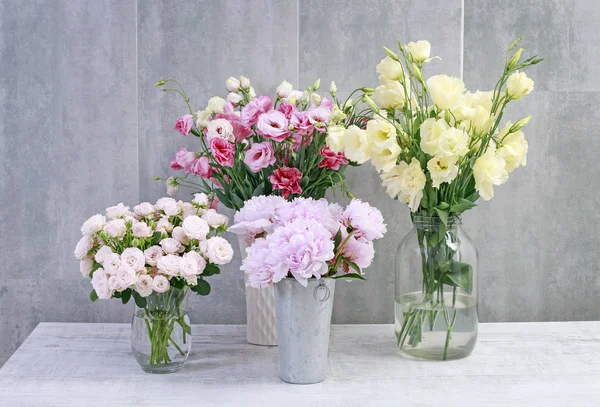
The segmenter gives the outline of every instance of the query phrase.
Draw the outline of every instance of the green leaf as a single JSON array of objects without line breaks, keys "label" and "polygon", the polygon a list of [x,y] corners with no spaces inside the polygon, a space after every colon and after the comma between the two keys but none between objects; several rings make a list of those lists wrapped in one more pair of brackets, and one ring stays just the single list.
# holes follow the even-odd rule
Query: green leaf
[{"label": "green leaf", "polygon": [[458,198],[458,202],[450,207],[450,212],[457,213],[461,213],[474,207],[478,205],[469,200],[462,198]]},{"label": "green leaf", "polygon": [[452,286],[458,287],[470,294],[472,290],[472,266],[468,264],[452,260],[444,262],[440,267],[440,271],[443,273],[442,278],[442,283]]},{"label": "green leaf", "polygon": [[207,264],[203,272],[202,271],[202,276],[206,277],[218,274],[220,274],[220,270],[218,266],[212,263],[208,263],[210,264]]},{"label": "green leaf", "polygon": [[344,261],[348,266],[359,274],[361,273],[361,270],[359,266],[353,262],[345,258],[344,257]]},{"label": "green leaf", "polygon": [[427,192],[429,196],[429,207],[432,208],[432,207],[436,207],[438,202],[437,193],[436,189],[432,188],[434,187],[429,187],[427,191]]},{"label": "green leaf", "polygon": [[445,202],[440,202],[442,203],[438,204],[437,208],[441,210],[445,210],[449,208],[450,206],[449,204]]},{"label": "green leaf", "polygon": [[129,300],[131,297],[131,289],[127,289],[123,291],[121,296],[121,300],[123,304],[127,304]]},{"label": "green leaf", "polygon": [[146,298],[142,297],[138,292],[134,291],[132,291],[132,294],[136,305],[140,308],[145,308],[147,304],[147,302]]},{"label": "green leaf", "polygon": [[222,189],[215,189],[215,193],[217,196],[220,202],[228,208],[233,209],[239,209],[234,206],[229,199],[225,194]]},{"label": "green leaf", "polygon": [[204,296],[209,294],[211,290],[210,284],[206,281],[201,278],[203,277],[199,277],[197,281],[197,285],[192,287],[191,288],[192,291],[200,295]]},{"label": "green leaf", "polygon": [[161,232],[155,232],[152,237],[151,244],[154,245],[158,244],[158,243],[160,240],[162,235]]},{"label": "green leaf", "polygon": [[440,207],[433,208],[435,209],[441,221],[444,225],[447,225],[448,214],[449,213],[445,211],[438,208]]},{"label": "green leaf", "polygon": [[337,249],[341,243],[342,239],[342,234],[341,227],[336,234],[334,238],[334,248]]},{"label": "green leaf", "polygon": [[343,275],[335,276],[331,277],[331,278],[336,280],[340,279],[345,280],[361,280],[366,281],[366,280],[363,276],[358,273],[348,273]]},{"label": "green leaf", "polygon": [[92,302],[95,302],[99,298],[95,290],[91,290],[93,291],[91,292],[89,297]]},{"label": "green leaf", "polygon": [[171,287],[173,287],[177,289],[183,289],[185,285],[185,281],[179,278],[172,278],[170,282]]},{"label": "green leaf", "polygon": [[264,182],[258,185],[252,194],[253,197],[256,196],[264,195],[265,183],[264,185]]},{"label": "green leaf", "polygon": [[466,199],[471,202],[474,202],[478,200],[479,198],[480,197],[478,192],[474,192],[473,194],[469,195]]},{"label": "green leaf", "polygon": [[231,193],[231,201],[235,206],[237,210],[241,209],[244,205],[244,200],[240,198],[239,198],[237,194]]},{"label": "green leaf", "polygon": [[303,177],[302,178],[300,184],[300,185],[302,189],[306,189],[310,181],[309,177],[305,177],[307,176]]}]

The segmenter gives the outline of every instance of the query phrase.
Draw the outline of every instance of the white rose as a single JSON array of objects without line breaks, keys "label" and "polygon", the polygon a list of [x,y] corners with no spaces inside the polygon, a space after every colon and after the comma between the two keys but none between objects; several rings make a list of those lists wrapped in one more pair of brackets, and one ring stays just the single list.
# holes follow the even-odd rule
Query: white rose
[{"label": "white rose", "polygon": [[185,218],[192,215],[196,215],[197,212],[196,209],[191,203],[187,202],[181,202],[180,200],[179,205],[180,209],[181,208],[182,217]]},{"label": "white rose", "polygon": [[135,237],[141,238],[145,238],[150,237],[153,235],[153,231],[151,227],[149,226],[144,222],[137,222],[139,223],[135,223],[132,227],[132,232]]},{"label": "white rose", "polygon": [[240,81],[240,87],[245,90],[249,89],[251,85],[250,82],[250,81],[247,77],[243,76],[240,76],[239,83]]},{"label": "white rose", "polygon": [[526,160],[528,149],[528,143],[525,138],[523,132],[519,130],[513,133],[507,134],[510,123],[508,124],[499,137],[502,145],[501,147],[497,149],[497,155],[505,159],[506,165],[506,169],[509,174],[511,172],[519,166],[526,166]]},{"label": "white rose", "polygon": [[105,260],[106,256],[107,256],[113,253],[111,247],[107,246],[102,246],[95,255],[95,261],[98,263],[103,264]]},{"label": "white rose", "polygon": [[445,75],[436,75],[429,78],[426,82],[429,93],[435,105],[440,109],[450,109],[457,105],[466,89],[463,81],[458,78]]},{"label": "white rose", "polygon": [[223,98],[216,96],[211,98],[210,98],[208,102],[207,109],[209,111],[216,114],[223,113],[224,111],[224,107],[226,102]]},{"label": "white rose", "polygon": [[153,290],[157,292],[158,293],[163,293],[169,290],[170,286],[170,284],[167,278],[161,275],[158,275],[154,277],[152,286]]},{"label": "white rose", "polygon": [[146,216],[153,214],[155,212],[155,208],[152,204],[148,202],[144,202],[134,207],[134,213],[138,215],[143,217]]},{"label": "white rose", "polygon": [[406,101],[406,97],[403,86],[400,82],[387,79],[385,76],[380,76],[380,81],[383,85],[378,86],[372,96],[373,101],[381,107],[385,109],[401,109]]},{"label": "white rose", "polygon": [[226,89],[230,92],[236,92],[239,90],[240,86],[240,82],[237,78],[231,77],[229,77],[226,81]]},{"label": "white rose", "polygon": [[178,215],[181,211],[181,209],[180,204],[179,206],[177,202],[169,202],[165,204],[164,203],[163,210],[166,216],[171,217]]},{"label": "white rose", "polygon": [[109,286],[108,281],[108,277],[103,269],[99,267],[94,273],[92,279],[92,284],[93,288],[100,299],[110,299],[112,296],[112,292]]},{"label": "white rose", "polygon": [[231,92],[233,93],[229,93],[226,100],[228,101],[235,106],[241,101],[244,99],[240,95],[236,93]]},{"label": "white rose", "polygon": [[293,90],[293,85],[285,80],[278,86],[276,91],[278,96],[281,98],[286,98],[290,95]]},{"label": "white rose", "polygon": [[180,262],[180,268],[181,276],[191,285],[196,285],[197,281],[197,277],[196,277],[199,273],[199,269],[198,264],[194,258],[184,256]]},{"label": "white rose", "polygon": [[203,193],[196,193],[192,202],[200,206],[200,207],[207,208],[209,205],[209,198],[207,194]]},{"label": "white rose", "polygon": [[121,255],[121,267],[131,268],[135,271],[145,271],[145,257],[143,252],[137,248],[131,247],[124,250]]},{"label": "white rose", "polygon": [[126,224],[124,219],[115,219],[110,221],[104,226],[103,230],[107,233],[109,237],[114,238],[122,238],[125,234],[127,230]]},{"label": "white rose", "polygon": [[409,42],[406,46],[407,51],[415,62],[424,62],[429,58],[431,47],[429,42],[425,40],[414,42]]},{"label": "white rose", "polygon": [[400,62],[393,60],[391,57],[387,56],[376,65],[376,71],[380,74],[391,80],[398,80],[404,77],[404,73],[403,68]]},{"label": "white rose", "polygon": [[101,230],[106,222],[106,217],[97,213],[85,221],[81,228],[82,234],[87,235],[92,235]]},{"label": "white rose", "polygon": [[160,241],[160,245],[165,253],[168,254],[174,254],[179,252],[182,248],[181,243],[177,240],[173,238],[166,238]]},{"label": "white rose", "polygon": [[200,128],[205,128],[210,123],[210,119],[212,114],[209,110],[205,110],[201,111],[198,111],[196,115],[196,126]]},{"label": "white rose", "polygon": [[202,254],[206,257],[207,257],[207,240],[203,240],[199,242],[199,249]]},{"label": "white rose", "polygon": [[169,197],[162,197],[164,198],[160,198],[156,203],[156,207],[160,210],[164,210],[165,205],[170,204],[175,204],[178,202],[174,199]]},{"label": "white rose", "polygon": [[233,132],[233,128],[231,124],[228,120],[222,118],[220,119],[215,119],[209,122],[207,126],[207,132],[206,137],[208,141],[217,138],[222,138],[230,142],[235,142],[235,137]]},{"label": "white rose", "polygon": [[146,297],[150,295],[153,290],[152,285],[153,287],[153,278],[148,275],[139,275],[135,283],[135,289],[138,294],[142,297]]},{"label": "white rose", "polygon": [[494,197],[493,185],[500,185],[506,182],[508,178],[508,173],[506,169],[506,163],[504,158],[496,154],[495,148],[493,146],[489,146],[486,152],[476,160],[473,166],[473,173],[475,181],[475,187],[480,196],[487,201]]},{"label": "white rose", "polygon": [[518,100],[522,97],[530,93],[534,88],[534,81],[527,77],[527,75],[523,72],[515,72],[509,76],[506,87],[507,93],[513,100]]},{"label": "white rose", "polygon": [[158,259],[157,266],[160,272],[167,275],[175,276],[179,273],[180,269],[180,263],[181,257],[177,255],[172,254],[168,254]]},{"label": "white rose", "polygon": [[93,239],[89,236],[85,234],[78,242],[75,249],[74,254],[76,259],[81,260],[87,256],[88,252],[92,249],[94,243]]},{"label": "white rose", "polygon": [[195,251],[193,251],[186,253],[183,258],[191,258],[196,262],[198,267],[198,271],[197,274],[202,274],[206,267],[206,261],[199,253]]},{"label": "white rose", "polygon": [[109,276],[108,279],[108,286],[111,291],[111,292],[118,291],[116,290],[121,291],[121,287],[116,275],[116,273],[114,274]]},{"label": "white rose", "polygon": [[136,271],[132,268],[123,266],[116,271],[115,275],[118,286],[117,290],[122,291],[126,289],[135,284],[137,279],[136,275]]},{"label": "white rose", "polygon": [[185,234],[191,239],[195,239],[202,240],[206,239],[206,237],[210,230],[209,226],[206,221],[195,215],[187,217],[183,220],[182,227]]},{"label": "white rose", "polygon": [[206,252],[207,258],[213,263],[218,265],[222,265],[226,264],[230,262],[233,256],[233,250],[230,244],[224,238],[216,236],[211,238],[207,240]]},{"label": "white rose", "polygon": [[183,244],[187,243],[189,239],[183,230],[182,226],[178,226],[173,229],[172,234],[173,238]]},{"label": "white rose", "polygon": [[344,134],[344,151],[345,155],[348,159],[357,162],[359,165],[365,162],[369,159],[368,152],[368,137],[365,130],[361,129],[355,125],[351,125]]},{"label": "white rose", "polygon": [[109,219],[113,219],[127,215],[129,212],[129,207],[125,206],[121,203],[118,204],[118,205],[110,207],[106,209],[106,215]]},{"label": "white rose", "polygon": [[121,264],[121,260],[119,255],[116,253],[112,253],[107,255],[106,256],[103,263],[103,267],[106,272],[111,275],[116,273]]},{"label": "white rose", "polygon": [[339,153],[345,150],[344,136],[346,129],[345,127],[336,125],[334,126],[328,126],[327,129],[326,143],[329,148],[336,153]]},{"label": "white rose", "polygon": [[163,252],[161,247],[156,245],[150,247],[144,251],[145,262],[149,265],[152,266],[156,266],[158,260],[163,256]]},{"label": "white rose", "polygon": [[202,215],[202,219],[206,221],[210,227],[214,228],[218,228],[223,225],[227,225],[228,221],[229,221],[228,217],[224,215],[219,213],[213,209],[209,209]]},{"label": "white rose", "polygon": [[458,167],[456,164],[456,159],[452,157],[448,158],[444,157],[434,157],[428,161],[427,165],[432,181],[432,186],[435,188],[439,188],[440,184],[444,182],[449,183],[455,179],[457,175],[458,171]]},{"label": "white rose", "polygon": [[403,161],[398,165],[394,167],[388,172],[382,173],[381,177],[383,181],[383,186],[387,188],[388,194],[393,198],[398,197],[398,199],[408,204],[413,213],[419,208],[420,202],[423,196],[423,190],[427,180],[426,176],[422,170],[419,161],[415,158],[413,158],[410,165]]},{"label": "white rose", "polygon": [[93,260],[91,256],[87,256],[81,260],[80,263],[80,270],[81,274],[85,277],[89,277],[89,273],[92,271],[93,265]]}]

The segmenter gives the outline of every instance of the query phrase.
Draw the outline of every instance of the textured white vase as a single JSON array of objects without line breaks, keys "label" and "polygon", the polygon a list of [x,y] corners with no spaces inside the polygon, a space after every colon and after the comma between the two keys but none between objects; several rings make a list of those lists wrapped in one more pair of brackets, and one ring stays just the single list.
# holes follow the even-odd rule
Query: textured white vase
[{"label": "textured white vase", "polygon": [[[267,345],[272,346],[277,344],[276,317],[275,311],[274,290],[272,286],[265,289],[258,289],[246,286],[247,331],[247,339],[248,343],[258,345]],[[238,240],[240,248],[242,259],[246,258],[246,248],[248,245],[243,236],[238,235]],[[248,277],[244,273],[246,283]]]}]

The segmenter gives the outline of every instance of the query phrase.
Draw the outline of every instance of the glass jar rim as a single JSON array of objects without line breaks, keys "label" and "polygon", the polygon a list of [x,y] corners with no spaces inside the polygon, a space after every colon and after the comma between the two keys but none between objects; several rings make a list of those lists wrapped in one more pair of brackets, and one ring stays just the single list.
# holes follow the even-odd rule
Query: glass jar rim
[{"label": "glass jar rim", "polygon": [[[415,215],[411,216],[413,224],[419,226],[437,226],[442,223],[441,218],[437,216],[428,216]],[[448,216],[446,224],[448,226],[458,225],[462,224],[462,220],[460,216],[455,215],[453,216]]]}]

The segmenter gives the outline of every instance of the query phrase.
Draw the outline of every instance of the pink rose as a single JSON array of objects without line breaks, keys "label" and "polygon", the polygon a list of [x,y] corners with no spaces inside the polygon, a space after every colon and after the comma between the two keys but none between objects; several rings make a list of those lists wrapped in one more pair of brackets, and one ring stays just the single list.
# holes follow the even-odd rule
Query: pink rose
[{"label": "pink rose", "polygon": [[191,162],[195,160],[196,156],[195,152],[188,152],[186,148],[182,147],[176,152],[174,159],[170,162],[171,169],[176,170],[181,170],[188,166]]},{"label": "pink rose", "polygon": [[273,109],[273,102],[269,97],[265,96],[260,96],[250,101],[242,110],[241,115],[241,122],[244,126],[249,127],[257,123],[258,119],[261,114],[269,111]]},{"label": "pink rose", "polygon": [[281,102],[277,109],[279,111],[285,115],[286,119],[290,120],[291,118],[293,113],[297,110],[295,105],[292,104],[287,102]]},{"label": "pink rose", "polygon": [[312,134],[314,129],[314,128],[309,119],[307,112],[295,111],[292,115],[290,122],[299,133],[304,134]]},{"label": "pink rose", "polygon": [[288,121],[283,113],[272,109],[271,111],[262,114],[258,117],[257,127],[260,133],[266,137],[278,142],[285,140],[289,136]]},{"label": "pink rose", "polygon": [[202,176],[201,177],[209,180],[212,176],[212,168],[210,165],[210,161],[208,157],[204,156],[197,158],[184,168],[185,171],[190,174]]},{"label": "pink rose", "polygon": [[227,167],[233,167],[234,163],[235,145],[221,138],[215,138],[210,141],[210,146],[214,157],[217,162],[221,165]]},{"label": "pink rose", "polygon": [[321,150],[319,154],[325,158],[319,163],[318,168],[325,168],[333,170],[339,170],[341,164],[342,165],[349,164],[343,152],[337,153],[333,152],[329,147],[325,146]]},{"label": "pink rose", "polygon": [[188,114],[187,114],[178,119],[175,124],[175,129],[179,131],[182,135],[187,136],[190,132],[193,125],[193,116]]},{"label": "pink rose", "polygon": [[314,126],[317,131],[322,133],[326,131],[326,125],[329,121],[330,115],[331,115],[331,111],[324,107],[318,106],[320,107],[313,107],[309,108],[308,113],[308,119],[310,123]]},{"label": "pink rose", "polygon": [[225,119],[229,121],[233,128],[233,132],[236,142],[240,142],[248,138],[253,134],[252,130],[248,127],[242,124],[239,116],[238,116],[232,112],[225,112],[227,113],[222,113],[215,116],[215,119],[221,118]]},{"label": "pink rose", "polygon": [[273,172],[273,174],[268,178],[274,188],[281,190],[282,195],[286,200],[292,194],[301,194],[302,190],[300,183],[303,174],[296,168],[281,167]]},{"label": "pink rose", "polygon": [[256,173],[265,168],[275,163],[276,159],[274,155],[274,151],[272,145],[268,142],[263,142],[254,144],[245,153],[244,161],[249,168],[252,172]]}]

